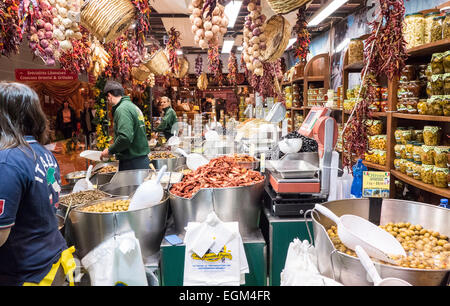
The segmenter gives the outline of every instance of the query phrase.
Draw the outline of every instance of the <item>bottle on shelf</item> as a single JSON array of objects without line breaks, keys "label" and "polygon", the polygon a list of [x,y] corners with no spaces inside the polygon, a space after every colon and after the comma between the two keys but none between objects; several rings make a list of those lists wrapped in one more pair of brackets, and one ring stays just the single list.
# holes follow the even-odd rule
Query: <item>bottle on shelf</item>
[{"label": "bottle on shelf", "polygon": [[440,201],[440,205],[438,206],[445,208],[449,208],[448,205],[448,199],[441,199]]}]

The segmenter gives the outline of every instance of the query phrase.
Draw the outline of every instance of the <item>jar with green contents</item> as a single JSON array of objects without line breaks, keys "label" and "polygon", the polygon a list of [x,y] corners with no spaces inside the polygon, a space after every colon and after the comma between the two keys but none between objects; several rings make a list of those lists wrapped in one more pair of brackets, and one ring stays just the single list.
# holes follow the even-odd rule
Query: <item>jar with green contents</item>
[{"label": "jar with green contents", "polygon": [[446,73],[443,75],[444,83],[444,95],[450,95],[450,73]]},{"label": "jar with green contents", "polygon": [[443,111],[444,116],[450,116],[450,95],[443,97],[442,105]]},{"label": "jar with green contents", "polygon": [[439,15],[439,12],[431,12],[433,13],[429,13],[424,16],[424,43],[429,44],[427,43],[431,43],[431,32],[433,21],[433,19]]},{"label": "jar with green contents", "polygon": [[417,106],[418,110],[418,113],[422,115],[427,115],[427,99],[422,99],[420,100],[419,101],[419,102]]},{"label": "jar with green contents", "polygon": [[378,164],[381,165],[386,165],[386,151],[382,150],[377,150],[377,156]]},{"label": "jar with green contents", "polygon": [[400,143],[406,145],[408,141],[412,140],[412,134],[411,130],[407,129],[406,129],[401,133],[400,138]]},{"label": "jar with green contents", "polygon": [[413,150],[413,160],[416,162],[422,162],[421,157],[423,153],[423,151],[422,144],[418,142],[415,142]]},{"label": "jar with green contents", "polygon": [[429,115],[442,116],[443,114],[442,101],[444,98],[444,96],[440,95],[437,95],[433,96],[427,100],[427,107],[428,113]]},{"label": "jar with green contents", "polygon": [[413,141],[408,141],[406,145],[405,144],[406,157],[407,159],[411,159],[412,161],[413,157],[414,147],[415,142]]},{"label": "jar with green contents", "polygon": [[434,167],[433,170],[432,177],[433,175],[433,185],[436,187],[443,188],[447,188],[448,186],[448,178],[449,170],[447,167],[443,168],[438,167]]},{"label": "jar with green contents", "polygon": [[450,38],[450,13],[447,13],[443,21],[443,39],[447,39]]},{"label": "jar with green contents", "polygon": [[414,140],[419,143],[423,143],[423,130],[414,130],[414,134],[415,136]]},{"label": "jar with green contents", "polygon": [[435,154],[434,150],[434,146],[430,146],[424,145],[422,147],[421,161],[423,165],[434,165],[434,154]]},{"label": "jar with green contents", "polygon": [[403,157],[402,152],[405,151],[404,157],[405,156],[406,158],[406,155],[405,146],[401,144],[396,144],[394,147],[395,157],[398,159],[402,159]]},{"label": "jar with green contents", "polygon": [[418,162],[414,161],[413,172],[413,178],[417,180],[421,180],[421,169],[422,167],[421,162]]},{"label": "jar with green contents", "polygon": [[450,73],[450,50],[445,52],[444,51],[443,59],[444,73]]},{"label": "jar with green contents", "polygon": [[403,127],[399,127],[395,130],[394,135],[395,139],[397,144],[401,144],[401,136],[404,130],[405,131],[407,129]]},{"label": "jar with green contents", "polygon": [[413,173],[414,169],[413,171],[414,165],[415,165],[413,161],[409,159],[407,159],[406,166],[406,175],[410,177],[413,177]]},{"label": "jar with green contents", "polygon": [[424,136],[424,141],[425,145],[430,146],[435,146],[439,145],[441,137],[442,128],[439,126],[426,126],[425,125],[423,134]]},{"label": "jar with green contents", "polygon": [[448,158],[447,157],[448,152],[450,147],[446,146],[436,146],[434,149],[435,154],[434,155],[434,163],[436,167],[442,168],[447,167]]},{"label": "jar with green contents", "polygon": [[445,16],[440,16],[433,18],[433,21],[431,29],[431,42],[435,42],[443,39],[443,22],[445,18]]},{"label": "jar with green contents", "polygon": [[348,65],[353,65],[351,64],[363,62],[364,56],[364,44],[362,40],[358,38],[352,38],[350,42],[348,48]]},{"label": "jar with green contents", "polygon": [[427,69],[429,80],[431,80],[432,76],[433,75],[437,75],[445,73],[444,64],[444,57],[445,53],[435,53],[432,55],[431,64],[430,62],[431,68],[429,72]]},{"label": "jar with green contents", "polygon": [[432,165],[426,165],[422,164],[421,173],[421,178],[422,182],[429,184],[433,184],[433,172],[434,166]]},{"label": "jar with green contents", "polygon": [[412,97],[408,98],[406,103],[407,113],[412,114],[417,114],[418,112],[418,108],[419,98],[417,97]]},{"label": "jar with green contents", "polygon": [[399,158],[395,159],[394,160],[394,169],[398,171],[400,171],[401,162],[402,163],[405,161],[402,159],[397,159]]},{"label": "jar with green contents", "polygon": [[432,76],[431,83],[431,91],[432,95],[443,95],[444,93],[444,74],[436,74]]},{"label": "jar with green contents", "polygon": [[404,174],[406,174],[407,165],[408,161],[406,159],[402,159],[402,162],[400,164],[400,172]]}]

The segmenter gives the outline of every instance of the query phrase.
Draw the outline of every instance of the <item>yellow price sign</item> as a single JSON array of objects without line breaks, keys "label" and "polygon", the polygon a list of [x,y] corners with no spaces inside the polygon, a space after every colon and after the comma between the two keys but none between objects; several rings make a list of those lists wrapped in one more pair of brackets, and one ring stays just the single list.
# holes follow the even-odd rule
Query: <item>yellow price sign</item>
[{"label": "yellow price sign", "polygon": [[389,197],[390,183],[390,172],[365,171],[363,173],[363,197],[378,197],[387,198]]}]

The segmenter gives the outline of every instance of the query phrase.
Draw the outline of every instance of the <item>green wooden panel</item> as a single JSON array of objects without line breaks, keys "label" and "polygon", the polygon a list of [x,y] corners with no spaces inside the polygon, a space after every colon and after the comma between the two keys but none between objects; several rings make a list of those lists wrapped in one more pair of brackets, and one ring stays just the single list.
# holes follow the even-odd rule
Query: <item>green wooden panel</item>
[{"label": "green wooden panel", "polygon": [[[289,245],[296,237],[302,241],[306,239],[311,243],[306,226],[305,221],[300,221],[288,222],[284,221],[278,222],[275,221],[270,223],[272,230],[272,234],[270,238],[270,247],[272,250],[270,261],[269,284],[271,286],[280,286],[280,273],[284,268]],[[313,236],[312,222],[307,222],[312,235]]]}]

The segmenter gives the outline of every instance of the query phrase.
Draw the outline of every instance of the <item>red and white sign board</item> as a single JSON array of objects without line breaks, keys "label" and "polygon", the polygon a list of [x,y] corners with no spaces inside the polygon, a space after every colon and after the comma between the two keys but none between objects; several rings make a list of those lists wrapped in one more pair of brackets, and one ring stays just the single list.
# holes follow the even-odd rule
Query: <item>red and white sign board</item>
[{"label": "red and white sign board", "polygon": [[15,77],[16,81],[20,81],[24,82],[31,81],[69,81],[78,80],[78,74],[74,73],[61,69],[15,69]]}]

